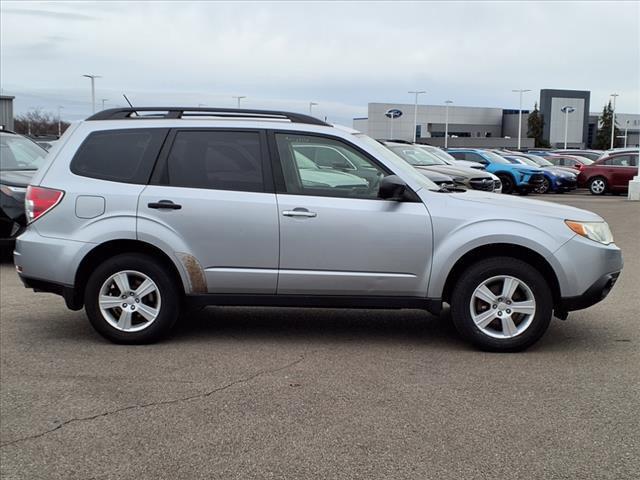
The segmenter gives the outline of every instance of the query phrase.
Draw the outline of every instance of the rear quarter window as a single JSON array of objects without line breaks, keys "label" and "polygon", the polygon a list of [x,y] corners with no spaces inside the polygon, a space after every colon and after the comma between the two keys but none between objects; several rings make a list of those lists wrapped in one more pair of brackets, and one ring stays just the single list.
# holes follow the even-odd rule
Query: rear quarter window
[{"label": "rear quarter window", "polygon": [[147,184],[159,152],[168,133],[168,129],[122,129],[93,132],[85,139],[72,160],[70,168],[74,174],[86,177],[126,183]]}]

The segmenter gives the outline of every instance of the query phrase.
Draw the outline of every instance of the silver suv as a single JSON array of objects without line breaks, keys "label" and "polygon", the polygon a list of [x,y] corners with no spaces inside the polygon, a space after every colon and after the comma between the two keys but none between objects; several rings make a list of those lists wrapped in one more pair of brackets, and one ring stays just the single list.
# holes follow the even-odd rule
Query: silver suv
[{"label": "silver suv", "polygon": [[[167,334],[183,312],[206,305],[235,305],[358,308],[418,308],[437,314],[449,303],[453,322],[462,336],[481,348],[498,351],[522,350],[541,338],[553,316],[566,319],[568,311],[585,308],[605,298],[622,269],[621,251],[614,244],[608,225],[596,214],[566,206],[475,191],[445,192],[377,141],[350,129],[332,126],[309,116],[283,112],[225,109],[133,108],[105,110],[71,127],[49,153],[48,162],[35,174],[26,196],[28,227],[16,242],[15,267],[27,288],[61,294],[71,310],[85,309],[90,322],[104,337],[119,343],[149,343]],[[342,152],[355,167],[346,174],[340,166],[314,162],[311,150],[325,146]]]}]

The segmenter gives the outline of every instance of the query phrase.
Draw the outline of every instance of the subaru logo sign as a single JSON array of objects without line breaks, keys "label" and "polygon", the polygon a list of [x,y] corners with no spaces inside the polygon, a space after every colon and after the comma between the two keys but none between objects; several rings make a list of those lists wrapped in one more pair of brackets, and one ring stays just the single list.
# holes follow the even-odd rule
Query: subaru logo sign
[{"label": "subaru logo sign", "polygon": [[389,110],[385,112],[385,116],[389,118],[393,119],[401,117],[403,113],[401,110],[397,109],[389,109]]}]

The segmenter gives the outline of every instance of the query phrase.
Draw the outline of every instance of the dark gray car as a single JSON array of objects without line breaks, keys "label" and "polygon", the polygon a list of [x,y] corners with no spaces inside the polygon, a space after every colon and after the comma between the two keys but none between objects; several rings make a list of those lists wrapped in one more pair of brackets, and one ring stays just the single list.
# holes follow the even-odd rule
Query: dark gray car
[{"label": "dark gray car", "polygon": [[487,172],[472,168],[460,166],[450,165],[440,158],[432,154],[419,146],[408,144],[403,144],[391,142],[384,142],[387,147],[422,173],[435,172],[451,176],[456,184],[456,185],[470,189],[501,193],[502,185],[498,178]]}]

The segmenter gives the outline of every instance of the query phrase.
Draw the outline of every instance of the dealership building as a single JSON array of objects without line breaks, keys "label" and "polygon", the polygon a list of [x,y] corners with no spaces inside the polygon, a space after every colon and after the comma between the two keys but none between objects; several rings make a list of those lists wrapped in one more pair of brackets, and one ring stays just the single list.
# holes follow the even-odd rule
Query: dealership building
[{"label": "dealership building", "polygon": [[[518,110],[492,107],[469,107],[450,104],[447,109],[447,105],[417,105],[416,138],[418,142],[439,146],[444,146],[445,124],[448,123],[448,146],[497,148],[502,147],[516,147],[518,134]],[[560,147],[564,145],[566,126],[567,142],[568,147],[588,148],[592,146],[597,134],[599,113],[590,111],[590,91],[545,89],[540,91],[539,108],[544,120],[543,138],[553,146]],[[414,104],[368,103],[368,117],[353,119],[353,127],[377,139],[391,139],[412,140],[414,132]],[[640,114],[616,113],[616,125],[623,135],[626,127],[627,146],[639,146]],[[534,147],[534,139],[526,138],[529,110],[522,110],[522,148]],[[622,146],[624,139],[618,138],[617,145]],[[394,117],[389,111],[396,111]]]}]

